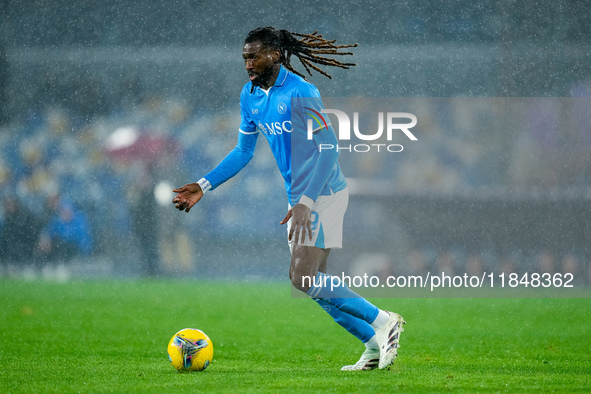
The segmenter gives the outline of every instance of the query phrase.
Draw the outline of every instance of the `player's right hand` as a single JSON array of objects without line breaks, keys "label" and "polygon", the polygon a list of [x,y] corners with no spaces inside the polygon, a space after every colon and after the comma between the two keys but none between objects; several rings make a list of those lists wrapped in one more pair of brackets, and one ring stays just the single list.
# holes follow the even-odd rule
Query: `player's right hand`
[{"label": "player's right hand", "polygon": [[175,208],[188,213],[193,206],[203,197],[203,192],[199,184],[195,183],[190,183],[183,186],[179,188],[173,189],[173,192],[178,194],[173,198],[172,203],[175,204]]}]

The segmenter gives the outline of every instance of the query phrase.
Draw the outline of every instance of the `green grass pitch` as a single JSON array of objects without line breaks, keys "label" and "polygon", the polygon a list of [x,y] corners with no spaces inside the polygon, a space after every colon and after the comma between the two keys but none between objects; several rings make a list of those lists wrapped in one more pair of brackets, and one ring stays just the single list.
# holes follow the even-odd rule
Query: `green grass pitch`
[{"label": "green grass pitch", "polygon": [[[356,373],[339,371],[342,365],[356,362],[364,347],[339,326],[311,300],[291,297],[289,283],[252,283],[161,280],[77,281],[61,283],[1,279],[0,287],[0,392],[165,392],[297,392],[382,392],[400,390],[413,392],[468,391],[591,391],[591,299],[374,299],[381,308],[397,311],[407,320],[398,357],[391,369]],[[204,372],[178,374],[167,361],[166,348],[171,335],[185,327],[201,328],[213,339],[215,352],[213,362]]]}]

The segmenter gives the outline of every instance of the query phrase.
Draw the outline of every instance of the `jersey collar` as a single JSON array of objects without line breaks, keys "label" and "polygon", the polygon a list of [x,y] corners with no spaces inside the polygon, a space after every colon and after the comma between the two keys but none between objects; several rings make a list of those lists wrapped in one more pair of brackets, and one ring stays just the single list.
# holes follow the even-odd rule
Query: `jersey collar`
[{"label": "jersey collar", "polygon": [[259,89],[263,91],[268,95],[268,93],[272,87],[278,87],[282,86],[287,78],[288,72],[281,64],[280,66],[280,70],[273,86],[266,90],[258,86],[251,85],[250,93],[252,94],[253,93],[255,89]]},{"label": "jersey collar", "polygon": [[288,72],[284,67],[283,65],[280,65],[280,70],[276,80],[273,86],[282,86],[287,78]]}]

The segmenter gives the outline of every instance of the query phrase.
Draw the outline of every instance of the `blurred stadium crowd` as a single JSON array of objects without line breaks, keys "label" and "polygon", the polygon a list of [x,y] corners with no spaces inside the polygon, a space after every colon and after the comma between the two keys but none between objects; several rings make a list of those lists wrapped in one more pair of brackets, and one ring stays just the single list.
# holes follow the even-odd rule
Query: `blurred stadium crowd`
[{"label": "blurred stadium crowd", "polygon": [[[116,259],[126,256],[141,262],[146,273],[155,273],[162,257],[167,230],[181,215],[172,209],[170,188],[198,179],[234,147],[239,116],[238,108],[229,108],[222,113],[195,110],[181,100],[152,98],[106,115],[77,118],[67,107],[42,106],[21,121],[5,124],[0,135],[0,187],[3,203],[0,219],[1,260],[19,263],[69,260],[76,256],[106,256]],[[411,153],[362,155],[345,152],[341,154],[341,165],[349,178],[379,181],[388,193],[400,196],[453,196],[485,190],[510,201],[514,196],[567,196],[588,199],[591,185],[590,135],[555,134],[556,128],[545,129],[548,122],[534,123],[530,132],[522,131],[508,153],[500,135],[473,134],[461,110],[449,120],[453,127],[429,127],[421,138],[421,149]],[[183,218],[190,233],[199,233],[204,224],[210,237],[220,239],[259,239],[275,235],[275,225],[284,213],[285,200],[280,178],[265,141],[261,140],[254,159],[237,185],[220,188],[202,207]],[[405,247],[416,266],[453,264],[454,270],[475,262],[516,268],[525,261],[535,267],[538,258],[557,270],[564,264],[577,264],[577,271],[585,270],[587,254],[578,247],[555,250],[521,250],[517,247],[502,255],[493,249],[474,254],[471,248],[435,249],[416,240]],[[348,228],[349,236],[357,242],[370,245],[389,231],[389,224],[377,225],[379,218],[393,213],[382,209],[390,204],[386,195],[378,205],[361,203],[360,219],[353,221],[364,225]],[[546,117],[558,112],[562,102],[545,100],[534,105],[553,103],[558,107],[542,109]],[[575,129],[579,132],[589,131],[589,113],[586,109],[586,127]],[[116,141],[127,136],[134,137],[129,141]],[[518,160],[520,165],[512,165],[510,160]],[[449,226],[463,226],[452,221]]]},{"label": "blurred stadium crowd", "polygon": [[[215,18],[193,19],[194,10],[157,1],[144,8],[142,1],[87,3],[78,7],[33,1],[35,8],[24,2],[3,2],[0,61],[0,258],[4,265],[44,264],[88,257],[104,257],[125,264],[137,260],[137,271],[155,275],[180,254],[189,267],[194,263],[193,238],[264,240],[273,237],[285,212],[286,201],[278,172],[265,142],[260,140],[255,157],[235,185],[221,188],[197,211],[183,217],[172,209],[170,188],[199,179],[233,148],[239,123],[238,94],[243,81],[239,47],[248,28],[242,28],[244,16],[256,17],[258,11],[242,2],[209,4]],[[581,50],[591,38],[591,28],[585,18],[591,7],[583,2],[517,4],[511,1],[491,2],[465,0],[433,8],[431,2],[402,4],[394,14],[379,11],[383,2],[373,2],[334,13],[340,2],[326,1],[313,10],[302,6],[293,11],[288,3],[274,3],[278,17],[268,24],[287,24],[297,31],[308,31],[312,25],[345,41],[360,41],[361,73],[337,73],[337,83],[315,80],[324,96],[487,96],[502,95],[590,97],[589,50]],[[533,101],[527,109],[529,130],[498,129],[487,133],[475,133],[474,113],[486,113],[485,101],[475,101],[468,112],[448,101],[446,126],[425,129],[420,154],[368,155],[341,154],[341,164],[347,178],[376,180],[391,187],[386,192],[400,196],[453,196],[482,192],[509,200],[514,197],[559,196],[589,201],[591,184],[591,115],[588,106],[571,109],[563,132],[552,126],[564,122],[564,101]],[[389,234],[402,252],[386,249],[388,267],[407,271],[441,266],[458,272],[483,266],[515,270],[537,266],[560,272],[576,272],[591,282],[591,253],[579,245],[545,249],[514,246],[511,250],[494,250],[490,245],[471,247],[400,241],[405,236]],[[352,221],[366,225],[347,228],[349,238],[356,244],[376,245],[382,230],[392,233],[400,230],[373,225],[381,216],[395,217],[386,194],[380,202],[360,203]],[[183,53],[186,45],[202,48],[219,47],[220,55],[196,60]],[[466,44],[472,51],[455,58],[458,48]],[[511,49],[516,41],[527,48],[519,59],[520,49]],[[543,48],[559,48],[559,52],[540,55]],[[241,26],[240,30],[219,28],[221,19],[224,26]],[[157,82],[175,86],[169,89],[158,89]],[[172,238],[180,222],[185,230]],[[370,33],[367,26],[383,26]]]},{"label": "blurred stadium crowd", "polygon": [[[0,136],[2,149],[0,156],[0,188],[4,205],[0,221],[3,259],[15,261],[35,261],[68,259],[78,255],[126,255],[135,244],[140,251],[152,250],[153,256],[141,256],[143,260],[158,260],[158,239],[161,232],[159,215],[181,215],[172,209],[172,187],[198,179],[224,157],[235,143],[236,115],[192,113],[186,105],[171,99],[161,100],[152,99],[137,105],[129,110],[81,121],[63,107],[48,106],[32,111],[27,119],[3,126]],[[281,188],[267,187],[270,177],[275,173],[272,158],[262,155],[253,161],[246,192],[242,193],[220,191],[199,220],[207,220],[209,232],[220,235],[232,235],[244,230],[244,203],[258,211],[257,216],[262,218],[279,211],[263,209],[268,198],[284,199]],[[125,131],[133,132],[135,140],[123,148],[113,147],[113,136],[125,136]],[[252,237],[268,231],[264,223],[251,229]],[[150,274],[155,267],[146,267]]]}]

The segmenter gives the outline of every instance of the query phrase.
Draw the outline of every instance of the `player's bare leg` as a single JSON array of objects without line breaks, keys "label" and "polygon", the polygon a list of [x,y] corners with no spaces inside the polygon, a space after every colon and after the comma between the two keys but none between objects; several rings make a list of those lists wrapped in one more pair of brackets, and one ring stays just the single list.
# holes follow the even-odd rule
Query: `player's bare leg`
[{"label": "player's bare leg", "polygon": [[327,271],[327,262],[330,252],[331,249],[324,249],[328,252],[324,254],[324,258],[320,264],[319,268],[318,269],[319,272],[326,273]]},{"label": "player's bare leg", "polygon": [[328,256],[330,252],[330,249],[325,249],[309,246],[294,244],[292,250],[292,256],[289,274],[292,283],[295,288],[306,293],[310,290],[311,283],[316,277],[318,272],[325,272],[326,270]]}]

